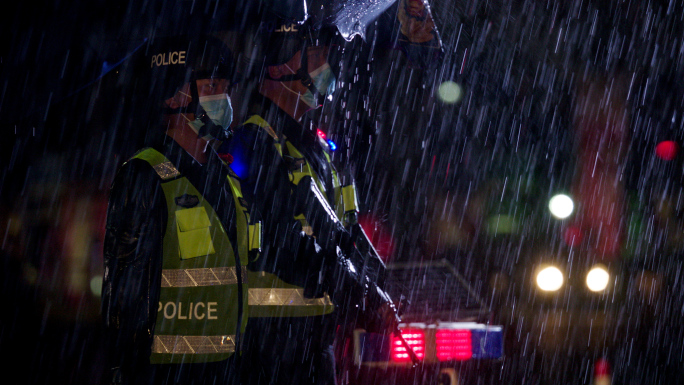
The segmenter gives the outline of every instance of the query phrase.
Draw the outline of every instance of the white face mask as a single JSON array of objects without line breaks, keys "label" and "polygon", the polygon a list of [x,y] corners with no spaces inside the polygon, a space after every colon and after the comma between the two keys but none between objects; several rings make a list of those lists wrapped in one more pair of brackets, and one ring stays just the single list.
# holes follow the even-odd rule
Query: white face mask
[{"label": "white face mask", "polygon": [[[323,95],[332,95],[335,90],[336,79],[328,63],[326,63],[309,73],[316,89]],[[310,90],[307,90],[301,97],[302,102],[314,108],[318,107],[316,99]]]},{"label": "white face mask", "polygon": [[[229,95],[225,94],[216,94],[218,95],[199,96],[199,103],[213,123],[221,127],[225,131],[227,131],[233,119],[233,111],[231,101]],[[188,124],[197,134],[204,125],[204,123],[200,120],[196,119],[188,122]],[[210,133],[203,138],[208,139],[216,138],[216,134]]]}]

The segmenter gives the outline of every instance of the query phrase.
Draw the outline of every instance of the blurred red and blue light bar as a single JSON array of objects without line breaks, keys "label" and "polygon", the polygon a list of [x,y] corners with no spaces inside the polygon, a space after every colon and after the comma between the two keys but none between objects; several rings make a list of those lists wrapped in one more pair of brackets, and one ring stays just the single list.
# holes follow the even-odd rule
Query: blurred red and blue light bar
[{"label": "blurred red and blue light bar", "polygon": [[[403,337],[421,362],[432,363],[458,361],[465,361],[473,359],[497,359],[503,356],[503,327],[467,322],[454,323],[441,323],[437,325],[431,325],[416,323],[401,326]],[[379,364],[400,365],[410,364],[411,360],[405,345],[399,338],[358,330],[355,334],[355,350],[357,363],[375,365]]]},{"label": "blurred red and blue light bar", "polygon": [[439,361],[447,361],[456,360],[458,361],[467,360],[471,358],[473,354],[472,339],[472,332],[468,329],[453,330],[447,329],[441,329],[436,331],[435,338],[435,352],[436,356]]}]

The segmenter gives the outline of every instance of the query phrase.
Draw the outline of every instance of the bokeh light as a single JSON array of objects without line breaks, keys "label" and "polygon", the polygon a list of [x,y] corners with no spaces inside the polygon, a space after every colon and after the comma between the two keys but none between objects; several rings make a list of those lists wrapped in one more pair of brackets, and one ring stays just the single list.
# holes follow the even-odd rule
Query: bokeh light
[{"label": "bokeh light", "polygon": [[451,104],[459,102],[462,98],[462,89],[460,85],[452,81],[444,81],[439,87],[437,92],[439,98],[442,102]]},{"label": "bokeh light", "polygon": [[607,287],[609,282],[610,276],[608,272],[604,267],[600,266],[594,266],[588,273],[586,279],[586,284],[589,289],[594,292],[598,292],[603,290]]},{"label": "bokeh light", "polygon": [[382,221],[371,214],[360,214],[358,220],[359,225],[360,225],[384,262],[389,262],[394,251],[394,241],[390,229],[386,229]]},{"label": "bokeh light", "polygon": [[574,209],[574,203],[572,199],[567,195],[563,194],[559,194],[552,197],[549,202],[549,210],[553,216],[559,219],[564,219],[569,217],[573,213]]},{"label": "bokeh light", "polygon": [[570,226],[565,229],[563,236],[565,242],[568,246],[572,247],[576,247],[581,243],[583,236],[582,229],[578,226]]},{"label": "bokeh light", "polygon": [[92,294],[96,297],[100,297],[102,292],[103,277],[100,275],[98,275],[93,277],[90,281],[90,289]]},{"label": "bokeh light", "polygon": [[663,141],[658,143],[655,149],[656,156],[663,160],[670,161],[674,159],[677,155],[679,150],[679,146],[676,142],[672,141]]},{"label": "bokeh light", "polygon": [[487,232],[494,235],[499,234],[513,234],[518,232],[519,227],[519,223],[513,216],[509,215],[505,215],[494,215],[487,218],[486,223]]},{"label": "bokeh light", "polygon": [[536,277],[536,282],[538,287],[543,291],[557,291],[562,287],[564,279],[562,272],[558,268],[550,266],[539,271]]}]

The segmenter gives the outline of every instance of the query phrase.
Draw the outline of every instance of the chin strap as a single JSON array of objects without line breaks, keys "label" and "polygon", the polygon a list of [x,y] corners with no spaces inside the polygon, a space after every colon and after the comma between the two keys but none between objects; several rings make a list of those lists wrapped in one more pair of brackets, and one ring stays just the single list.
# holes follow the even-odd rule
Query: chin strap
[{"label": "chin strap", "polygon": [[301,83],[311,91],[314,96],[318,105],[322,105],[322,96],[319,90],[315,86],[311,77],[308,71],[308,53],[307,55],[308,45],[306,41],[305,41],[300,58],[300,67],[297,71],[297,75],[299,76]]},{"label": "chin strap", "polygon": [[300,66],[295,74],[284,75],[276,79],[272,77],[266,72],[265,77],[270,80],[282,82],[299,80],[303,85],[309,89],[314,96],[317,105],[322,105],[324,100],[324,95],[316,88],[312,79],[308,71],[308,54],[307,56],[308,45],[307,41],[305,41],[301,51],[300,62]]},{"label": "chin strap", "polygon": [[210,135],[214,138],[221,141],[229,139],[230,135],[228,134],[227,129],[225,129],[221,126],[216,124],[211,120],[206,112],[199,102],[199,95],[197,85],[197,80],[193,71],[190,80],[190,92],[191,100],[187,107],[185,107],[185,111],[189,111],[194,112],[195,120],[200,120],[203,124],[198,133],[198,137],[203,137]]}]

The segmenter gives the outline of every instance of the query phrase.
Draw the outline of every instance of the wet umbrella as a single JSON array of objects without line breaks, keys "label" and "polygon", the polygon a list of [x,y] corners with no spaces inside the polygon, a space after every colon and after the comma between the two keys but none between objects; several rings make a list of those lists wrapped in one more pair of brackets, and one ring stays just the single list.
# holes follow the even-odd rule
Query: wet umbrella
[{"label": "wet umbrella", "polygon": [[367,27],[398,1],[396,0],[339,0],[326,2],[313,0],[289,0],[285,1],[262,1],[259,6],[268,9],[276,15],[283,18],[300,24],[312,19],[316,24],[336,27],[343,37],[350,42],[357,34],[364,39]]}]

